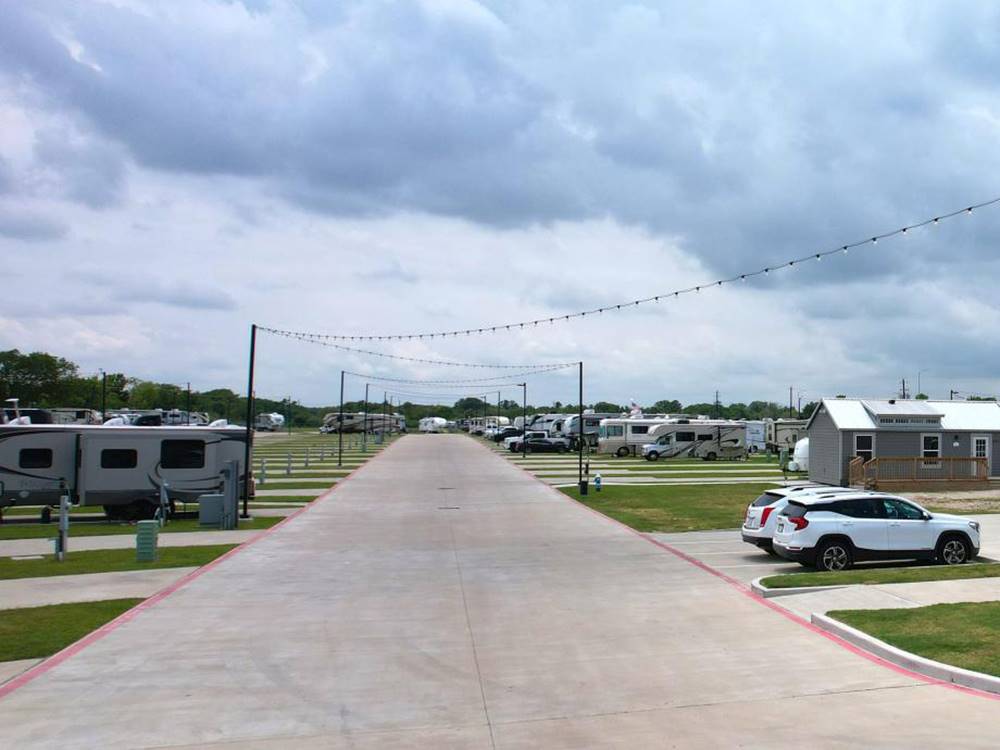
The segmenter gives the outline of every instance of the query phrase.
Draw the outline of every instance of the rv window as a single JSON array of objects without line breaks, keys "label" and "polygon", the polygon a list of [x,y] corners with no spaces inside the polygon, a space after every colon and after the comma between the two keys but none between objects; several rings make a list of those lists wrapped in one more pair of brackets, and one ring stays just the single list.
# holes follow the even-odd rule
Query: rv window
[{"label": "rv window", "polygon": [[101,469],[130,469],[137,467],[137,451],[133,449],[104,449],[101,453]]},{"label": "rv window", "polygon": [[649,429],[647,425],[631,425],[631,434],[647,434]]},{"label": "rv window", "polygon": [[675,435],[675,442],[679,443],[686,442],[695,442],[695,432],[676,432]]},{"label": "rv window", "polygon": [[606,430],[606,437],[619,437],[623,436],[624,432],[623,433],[624,427],[621,425],[609,425],[600,429]]},{"label": "rv window", "polygon": [[19,457],[19,467],[27,469],[36,469],[51,468],[53,459],[53,450],[46,448],[26,448],[20,450]]},{"label": "rv window", "polygon": [[205,464],[205,442],[198,440],[164,440],[161,444],[161,466],[165,469],[194,469],[203,468]]},{"label": "rv window", "polygon": [[710,434],[698,434],[697,438],[699,442],[700,441],[710,441],[714,439],[714,436]]}]

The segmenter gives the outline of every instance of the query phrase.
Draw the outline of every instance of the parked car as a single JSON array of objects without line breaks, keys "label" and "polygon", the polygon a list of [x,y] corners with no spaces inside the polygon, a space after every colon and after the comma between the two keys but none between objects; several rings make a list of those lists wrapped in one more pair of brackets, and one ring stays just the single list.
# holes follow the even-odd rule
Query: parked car
[{"label": "parked car", "polygon": [[503,427],[491,437],[493,441],[499,443],[510,437],[516,437],[521,435],[523,431],[519,428],[513,427]]},{"label": "parked car", "polygon": [[856,490],[818,485],[792,487],[780,487],[767,490],[759,496],[748,506],[741,531],[743,541],[754,545],[772,554],[776,554],[773,549],[772,543],[774,531],[779,512],[786,506],[790,498],[818,494],[829,496],[846,493],[856,493]]},{"label": "parked car", "polygon": [[566,440],[560,438],[542,437],[529,437],[527,440],[526,452],[530,453],[537,452],[548,452],[563,453],[568,450],[568,445]]},{"label": "parked car", "polygon": [[778,515],[773,538],[773,549],[782,557],[824,570],[845,570],[858,561],[906,559],[933,560],[946,564],[962,564],[978,556],[980,545],[980,524],[974,520],[954,515],[930,512],[909,500],[878,492],[856,492],[848,494],[802,496],[791,499]]},{"label": "parked car", "polygon": [[[518,452],[522,450],[522,436],[518,435],[503,439],[503,444],[510,452]],[[533,438],[547,438],[549,433],[542,431],[529,431],[525,434],[529,440]]]}]

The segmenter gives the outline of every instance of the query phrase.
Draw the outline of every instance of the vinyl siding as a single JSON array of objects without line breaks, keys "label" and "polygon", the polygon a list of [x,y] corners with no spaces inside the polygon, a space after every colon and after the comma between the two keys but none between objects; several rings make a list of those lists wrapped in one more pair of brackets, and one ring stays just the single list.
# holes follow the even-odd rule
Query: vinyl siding
[{"label": "vinyl siding", "polygon": [[823,413],[817,413],[808,430],[809,444],[809,481],[825,484],[841,485],[843,472],[839,470],[840,459],[839,440],[839,432],[828,413],[824,409]]}]

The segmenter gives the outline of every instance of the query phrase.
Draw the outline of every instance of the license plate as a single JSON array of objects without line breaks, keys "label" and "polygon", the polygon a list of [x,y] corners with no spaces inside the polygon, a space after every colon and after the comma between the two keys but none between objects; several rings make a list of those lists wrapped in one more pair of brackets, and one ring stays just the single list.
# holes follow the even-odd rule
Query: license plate
[{"label": "license plate", "polygon": [[782,532],[784,529],[784,523],[779,521],[776,527],[777,531]]}]

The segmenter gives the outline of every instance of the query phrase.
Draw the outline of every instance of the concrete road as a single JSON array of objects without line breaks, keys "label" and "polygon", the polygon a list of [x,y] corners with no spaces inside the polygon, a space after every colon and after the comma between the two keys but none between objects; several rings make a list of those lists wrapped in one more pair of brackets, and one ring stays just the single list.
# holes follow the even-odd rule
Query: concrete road
[{"label": "concrete road", "polygon": [[402,438],[324,499],[33,679],[16,679],[0,690],[0,747],[117,748],[153,747],[352,748],[708,748],[733,747],[910,748],[933,747],[993,748],[1000,745],[1000,702],[913,678],[854,653],[707,571],[551,490],[466,437],[444,435],[434,440]]}]

